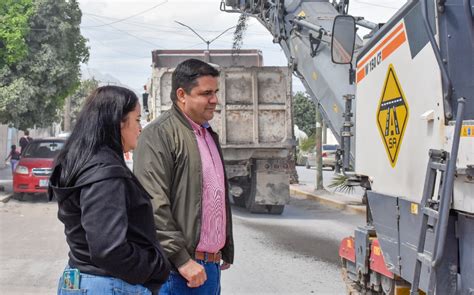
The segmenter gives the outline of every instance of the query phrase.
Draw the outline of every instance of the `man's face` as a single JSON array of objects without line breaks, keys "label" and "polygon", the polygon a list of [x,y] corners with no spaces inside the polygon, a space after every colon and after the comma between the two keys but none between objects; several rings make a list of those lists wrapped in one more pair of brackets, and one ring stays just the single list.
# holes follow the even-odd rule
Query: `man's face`
[{"label": "man's face", "polygon": [[178,104],[183,112],[191,119],[198,124],[202,124],[212,119],[218,102],[217,96],[218,88],[218,81],[217,77],[209,76],[203,76],[196,79],[197,84],[188,94],[181,87],[177,91]]}]

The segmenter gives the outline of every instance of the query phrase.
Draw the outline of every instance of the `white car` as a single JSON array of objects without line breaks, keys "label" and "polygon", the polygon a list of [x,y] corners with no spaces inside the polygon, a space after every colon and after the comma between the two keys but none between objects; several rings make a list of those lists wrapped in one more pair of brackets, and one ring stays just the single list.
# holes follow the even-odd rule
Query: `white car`
[{"label": "white car", "polygon": [[[336,152],[339,147],[338,145],[334,144],[323,144],[322,147],[322,162],[323,168],[326,167],[330,167],[332,171],[333,170],[335,169],[336,163]],[[309,169],[312,167],[316,166],[316,154],[315,147],[312,151],[307,154],[306,158],[306,168]]]}]

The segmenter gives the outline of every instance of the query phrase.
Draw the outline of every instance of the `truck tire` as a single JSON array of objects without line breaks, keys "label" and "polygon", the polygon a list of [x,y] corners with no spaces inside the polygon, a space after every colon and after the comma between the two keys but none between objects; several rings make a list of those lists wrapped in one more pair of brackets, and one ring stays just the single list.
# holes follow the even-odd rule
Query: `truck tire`
[{"label": "truck tire", "polygon": [[248,206],[247,208],[251,214],[263,214],[280,215],[283,213],[284,209],[284,205],[263,205],[252,203],[249,208]]},{"label": "truck tire", "polygon": [[268,205],[269,209],[269,213],[275,215],[281,215],[283,213],[284,209],[285,206],[283,205]]},{"label": "truck tire", "polygon": [[233,197],[234,202],[234,206],[235,205],[239,207],[245,208],[245,196],[243,195],[239,197]]}]

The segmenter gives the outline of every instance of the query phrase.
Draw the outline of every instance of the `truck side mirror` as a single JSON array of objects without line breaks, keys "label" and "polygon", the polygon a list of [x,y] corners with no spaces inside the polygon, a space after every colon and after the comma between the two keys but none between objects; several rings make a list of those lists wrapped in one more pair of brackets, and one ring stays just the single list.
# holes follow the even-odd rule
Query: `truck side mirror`
[{"label": "truck side mirror", "polygon": [[332,32],[331,52],[331,56],[333,63],[340,64],[349,64],[352,62],[354,50],[355,42],[356,31],[355,20],[353,16],[347,15],[337,15],[334,20]]}]

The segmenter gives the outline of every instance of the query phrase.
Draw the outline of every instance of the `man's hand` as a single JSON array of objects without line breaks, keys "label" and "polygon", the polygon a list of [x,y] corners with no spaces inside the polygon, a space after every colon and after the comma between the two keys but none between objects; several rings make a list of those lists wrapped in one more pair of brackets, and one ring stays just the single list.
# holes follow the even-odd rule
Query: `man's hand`
[{"label": "man's hand", "polygon": [[195,288],[200,286],[204,284],[204,283],[207,279],[207,276],[204,267],[192,259],[190,259],[190,260],[180,267],[178,269],[179,273],[188,281],[187,286],[191,288]]},{"label": "man's hand", "polygon": [[231,264],[226,262],[224,262],[220,265],[220,269],[222,270],[226,270],[230,268],[231,266]]}]

